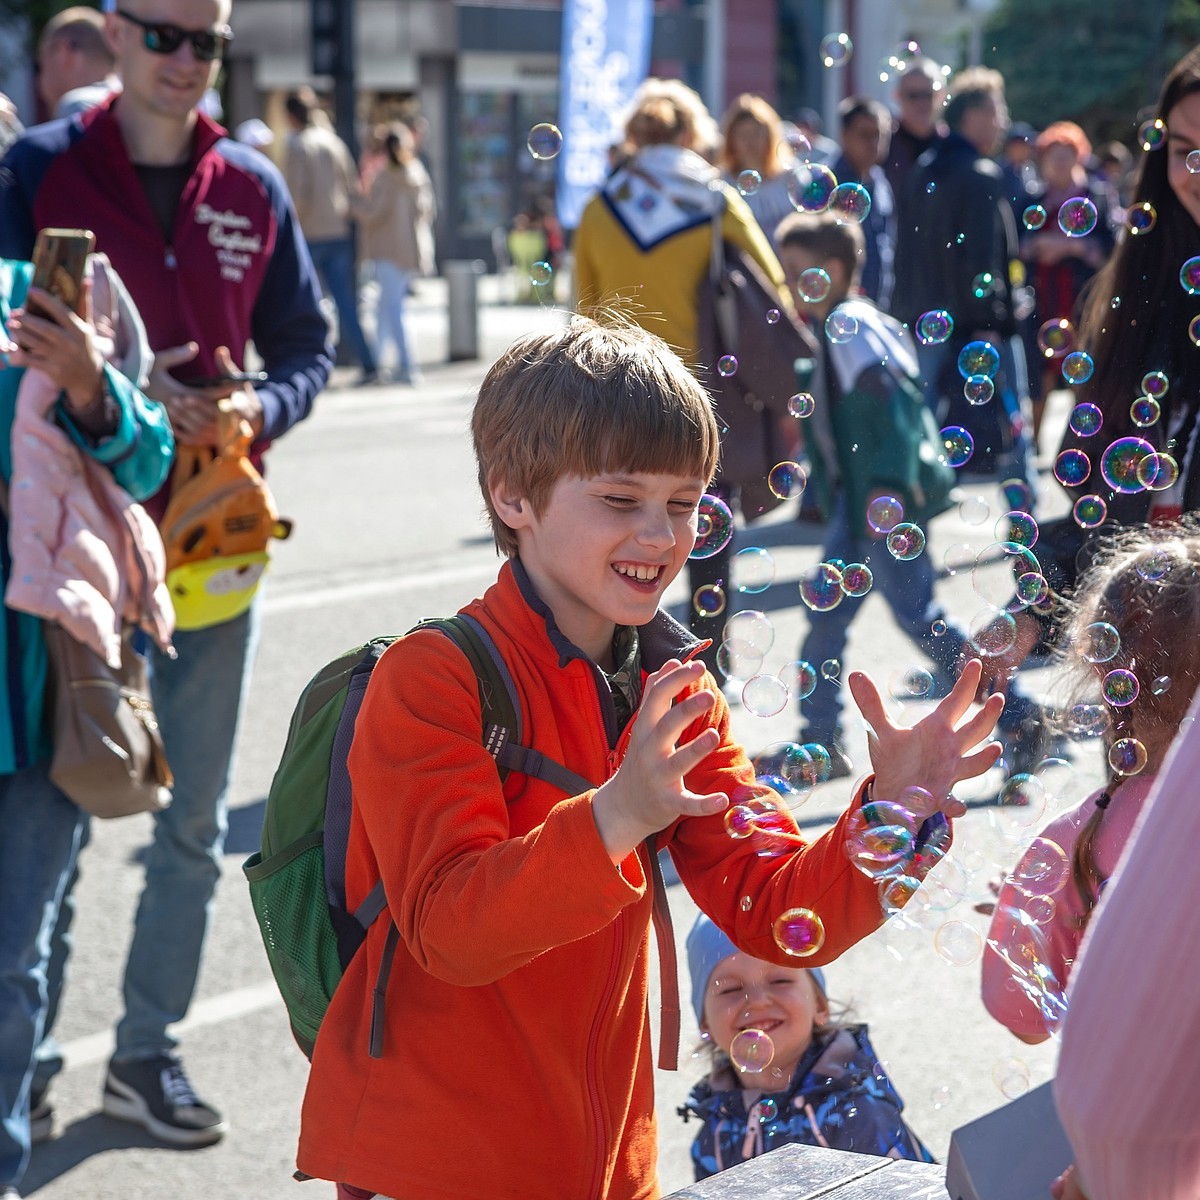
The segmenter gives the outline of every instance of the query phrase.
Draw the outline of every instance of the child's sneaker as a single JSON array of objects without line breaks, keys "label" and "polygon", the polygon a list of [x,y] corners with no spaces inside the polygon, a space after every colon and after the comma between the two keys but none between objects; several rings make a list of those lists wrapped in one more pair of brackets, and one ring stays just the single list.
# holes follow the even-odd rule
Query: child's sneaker
[{"label": "child's sneaker", "polygon": [[48,1092],[44,1091],[39,1094],[31,1094],[30,1103],[30,1140],[33,1145],[41,1144],[51,1139],[55,1133],[55,1111],[48,1098]]},{"label": "child's sneaker", "polygon": [[173,1055],[163,1054],[152,1058],[110,1062],[103,1094],[103,1110],[107,1115],[143,1126],[151,1135],[168,1144],[183,1147],[200,1147],[218,1142],[227,1131],[227,1124],[218,1111],[197,1097],[178,1058]]}]

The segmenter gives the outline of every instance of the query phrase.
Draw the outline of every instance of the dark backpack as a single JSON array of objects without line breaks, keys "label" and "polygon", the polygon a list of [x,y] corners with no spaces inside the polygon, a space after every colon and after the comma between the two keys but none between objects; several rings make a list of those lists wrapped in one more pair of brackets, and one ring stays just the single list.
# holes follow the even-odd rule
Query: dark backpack
[{"label": "dark backpack", "polygon": [[[350,650],[321,669],[304,689],[293,714],[285,747],[268,795],[260,850],[243,867],[270,964],[285,1003],[294,1038],[311,1060],[318,1029],[342,975],[375,920],[387,910],[382,880],[353,912],[346,907],[345,867],[353,801],[347,761],[357,717],[375,665],[395,637],[386,635]],[[560,764],[521,744],[524,734],[520,706],[511,675],[491,637],[475,619],[463,614],[424,622],[415,628],[436,628],[450,638],[466,656],[476,674],[482,718],[481,740],[495,761],[502,781],[513,771],[541,779],[571,795],[594,786]],[[374,995],[369,1052],[376,1059],[382,1055],[384,997],[399,934],[391,921]]]}]

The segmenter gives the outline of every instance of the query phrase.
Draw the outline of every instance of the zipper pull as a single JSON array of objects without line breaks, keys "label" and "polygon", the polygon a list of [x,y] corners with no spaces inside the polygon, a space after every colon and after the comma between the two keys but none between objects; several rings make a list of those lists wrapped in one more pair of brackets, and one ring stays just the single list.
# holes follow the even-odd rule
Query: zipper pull
[{"label": "zipper pull", "polygon": [[172,246],[167,246],[165,254],[165,267],[170,270],[175,270],[177,266],[177,260]]},{"label": "zipper pull", "polygon": [[619,766],[619,758],[616,750],[610,750],[608,754],[607,769],[608,767],[608,778],[612,778]]}]

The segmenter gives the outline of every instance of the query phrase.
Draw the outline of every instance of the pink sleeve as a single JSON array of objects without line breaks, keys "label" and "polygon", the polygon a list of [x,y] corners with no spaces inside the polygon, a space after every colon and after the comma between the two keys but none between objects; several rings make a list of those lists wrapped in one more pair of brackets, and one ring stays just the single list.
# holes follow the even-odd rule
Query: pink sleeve
[{"label": "pink sleeve", "polygon": [[1200,728],[1193,722],[1200,707],[1200,694],[1193,700],[1185,732],[1177,738],[1118,869],[1089,928],[1075,972],[1054,1094],[1090,1200],[1193,1200],[1200,1195],[1200,1074],[1195,1049],[1200,1043],[1200,922],[1196,918],[1200,884],[1196,855],[1200,840],[1200,805],[1196,801],[1196,781],[1200,776]]}]

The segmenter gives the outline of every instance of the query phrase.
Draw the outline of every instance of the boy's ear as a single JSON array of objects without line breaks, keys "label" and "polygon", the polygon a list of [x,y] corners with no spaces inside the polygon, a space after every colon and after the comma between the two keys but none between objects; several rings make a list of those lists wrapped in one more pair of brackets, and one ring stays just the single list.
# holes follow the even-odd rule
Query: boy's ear
[{"label": "boy's ear", "polygon": [[508,527],[515,530],[526,527],[530,524],[533,514],[532,507],[528,499],[522,496],[504,480],[494,478],[489,483],[489,493],[493,507],[500,518]]}]

